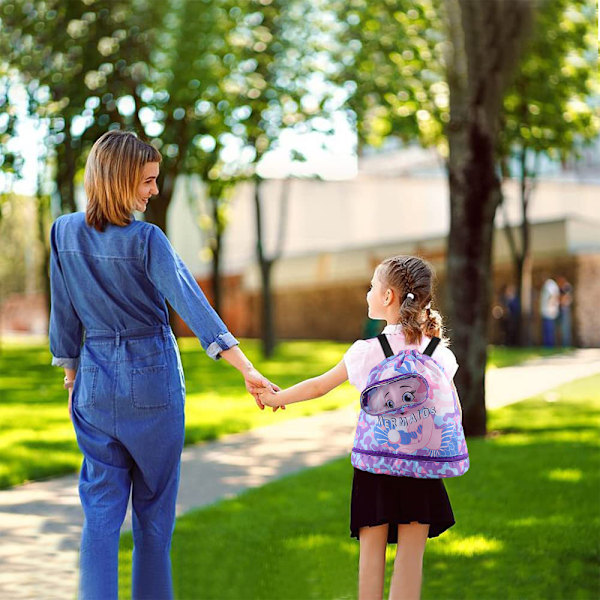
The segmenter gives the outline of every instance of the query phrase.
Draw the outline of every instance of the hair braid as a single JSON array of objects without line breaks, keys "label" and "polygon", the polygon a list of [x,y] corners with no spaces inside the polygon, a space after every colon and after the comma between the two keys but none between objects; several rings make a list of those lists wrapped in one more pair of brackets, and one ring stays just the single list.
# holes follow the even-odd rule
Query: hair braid
[{"label": "hair braid", "polygon": [[427,337],[442,336],[442,322],[440,314],[430,308],[434,275],[431,266],[425,261],[415,256],[396,256],[385,260],[378,266],[378,275],[384,284],[395,290],[399,298],[399,318],[407,343],[412,344],[419,343],[424,333]]}]

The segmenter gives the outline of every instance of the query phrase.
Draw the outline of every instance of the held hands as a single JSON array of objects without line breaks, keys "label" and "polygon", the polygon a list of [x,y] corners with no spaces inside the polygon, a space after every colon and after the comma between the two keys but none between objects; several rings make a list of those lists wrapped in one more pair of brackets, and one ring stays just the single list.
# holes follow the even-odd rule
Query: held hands
[{"label": "held hands", "polygon": [[[265,404],[261,399],[261,395],[267,392],[274,396],[276,391],[279,391],[280,388],[271,382],[252,367],[244,374],[245,384],[248,391],[255,399],[257,406],[263,411]],[[272,404],[267,404],[272,407],[274,412],[280,407],[285,410],[285,407]]]},{"label": "held hands", "polygon": [[285,406],[281,398],[281,394],[277,393],[280,389],[274,390],[264,387],[258,391],[258,397],[260,402],[264,405],[271,406],[275,412],[279,408],[285,409]]}]

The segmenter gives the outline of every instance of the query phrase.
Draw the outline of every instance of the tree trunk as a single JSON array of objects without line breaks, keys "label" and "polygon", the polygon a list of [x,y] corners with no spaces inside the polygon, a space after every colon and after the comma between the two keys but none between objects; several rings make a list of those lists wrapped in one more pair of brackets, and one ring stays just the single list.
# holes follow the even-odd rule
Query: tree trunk
[{"label": "tree trunk", "polygon": [[532,171],[527,171],[527,148],[523,146],[521,157],[521,202],[522,216],[520,228],[521,234],[521,254],[517,265],[519,280],[519,301],[520,311],[519,318],[519,342],[521,346],[530,346],[532,342],[532,320],[533,316],[532,303],[532,281],[533,261],[531,253],[531,228],[529,220],[529,206],[537,175],[538,165],[538,154],[534,158],[534,165]]},{"label": "tree trunk", "polygon": [[[167,226],[167,213],[172,197],[174,189],[176,175],[177,173],[174,168],[166,172],[161,186],[159,188],[160,192],[156,197],[152,198],[148,204],[145,215],[145,220],[156,225],[166,234]],[[171,305],[167,303],[169,314],[169,321],[172,331],[177,335],[176,319],[175,317],[176,313]]]},{"label": "tree trunk", "polygon": [[[486,435],[485,370],[487,358],[487,340],[491,290],[491,264],[494,214],[500,197],[500,184],[495,176],[493,155],[485,150],[490,141],[484,133],[473,126],[465,137],[470,151],[462,160],[450,160],[449,172],[451,203],[450,230],[448,244],[448,263],[449,317],[452,345],[460,367],[455,378],[464,410],[463,414],[464,428],[467,435]],[[450,135],[450,153],[456,144],[463,145],[464,139],[454,140]]]},{"label": "tree trunk", "polygon": [[164,189],[160,191],[158,196],[152,198],[148,204],[145,215],[145,220],[158,226],[166,235],[167,213],[171,199],[172,189],[169,193]]},{"label": "tree trunk", "polygon": [[49,197],[42,195],[38,190],[37,201],[37,218],[38,234],[40,239],[43,255],[41,267],[41,279],[43,283],[43,290],[45,298],[46,315],[49,322],[51,296],[50,289],[50,281],[49,277],[50,263],[50,251],[48,225],[50,218],[50,214]]},{"label": "tree trunk", "polygon": [[76,155],[72,143],[72,139],[70,135],[70,121],[67,121],[65,128],[65,142],[57,146],[57,164],[56,181],[57,187],[60,197],[61,209],[61,213],[71,213],[77,210],[75,199],[75,186],[74,181],[76,170]]},{"label": "tree trunk", "polygon": [[466,435],[481,436],[486,434],[485,377],[491,292],[491,266],[495,211],[501,199],[500,181],[496,173],[495,148],[503,95],[508,77],[519,51],[531,8],[525,0],[447,0],[446,5],[450,42],[448,65],[448,81],[450,92],[450,122],[448,126],[449,160],[448,169],[450,196],[450,225],[447,268],[448,294],[448,312],[452,345],[460,366],[455,379],[463,407],[463,423]]},{"label": "tree trunk", "polygon": [[261,336],[263,348],[263,355],[267,358],[272,356],[275,346],[274,306],[273,296],[271,286],[271,269],[274,261],[267,259],[264,249],[264,245],[262,221],[262,204],[261,192],[262,178],[256,175],[255,180],[254,194],[256,221],[257,247],[257,256],[260,268],[262,289],[262,319]]},{"label": "tree trunk", "polygon": [[214,235],[214,242],[212,245],[212,276],[213,298],[213,306],[216,312],[220,314],[222,299],[222,283],[220,269],[222,242],[222,230],[221,217],[219,209],[220,199],[211,196],[210,201],[213,213]]}]

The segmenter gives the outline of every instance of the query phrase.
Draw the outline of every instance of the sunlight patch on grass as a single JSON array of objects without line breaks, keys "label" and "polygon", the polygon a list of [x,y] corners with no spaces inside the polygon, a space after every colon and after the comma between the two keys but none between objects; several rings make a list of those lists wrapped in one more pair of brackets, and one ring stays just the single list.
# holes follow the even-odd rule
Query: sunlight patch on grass
[{"label": "sunlight patch on grass", "polygon": [[458,538],[454,533],[451,538],[451,531],[447,537],[443,546],[443,550],[440,554],[451,555],[456,555],[466,557],[470,557],[501,552],[505,545],[500,541],[496,539],[486,537],[482,535],[476,535]]},{"label": "sunlight patch on grass", "polygon": [[532,516],[509,520],[506,523],[507,527],[527,528],[548,527],[552,527],[557,528],[574,526],[575,520],[572,516],[564,514],[559,515],[539,516]]},{"label": "sunlight patch on grass", "polygon": [[354,545],[349,543],[345,540],[340,539],[337,535],[327,535],[314,533],[314,534],[288,538],[283,541],[283,547],[296,551],[300,550],[309,551],[321,550],[329,547],[333,544],[341,551],[350,554],[355,554],[352,550]]},{"label": "sunlight patch on grass", "polygon": [[548,478],[552,481],[573,482],[577,482],[581,480],[584,474],[578,469],[554,469],[548,473]]}]

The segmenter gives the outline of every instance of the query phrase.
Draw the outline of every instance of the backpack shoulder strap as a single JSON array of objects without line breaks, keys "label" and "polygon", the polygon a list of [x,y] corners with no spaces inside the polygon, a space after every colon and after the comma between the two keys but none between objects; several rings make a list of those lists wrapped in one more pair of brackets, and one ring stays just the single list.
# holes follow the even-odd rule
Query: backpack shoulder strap
[{"label": "backpack shoulder strap", "polygon": [[388,358],[394,355],[388,340],[385,334],[379,334],[377,337],[378,340],[387,359]]},{"label": "backpack shoulder strap", "polygon": [[431,356],[437,347],[440,342],[441,341],[439,337],[432,337],[431,340],[428,345],[423,352],[424,355]]}]

